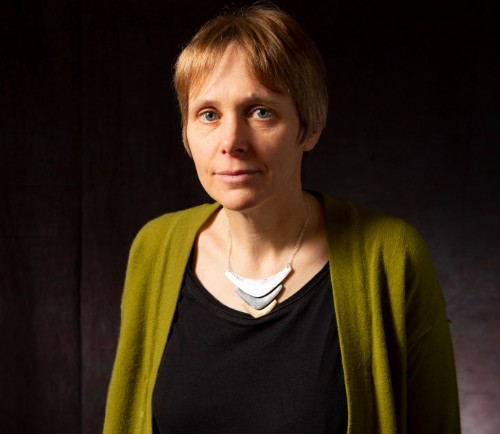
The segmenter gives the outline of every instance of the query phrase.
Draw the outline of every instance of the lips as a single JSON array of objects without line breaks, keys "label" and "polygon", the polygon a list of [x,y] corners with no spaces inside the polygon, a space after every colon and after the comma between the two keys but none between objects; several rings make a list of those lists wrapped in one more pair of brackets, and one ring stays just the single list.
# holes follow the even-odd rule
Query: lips
[{"label": "lips", "polygon": [[259,172],[257,170],[247,169],[241,170],[227,170],[215,172],[216,177],[226,182],[241,182],[249,180],[255,176]]},{"label": "lips", "polygon": [[258,170],[246,169],[243,169],[239,170],[234,170],[220,171],[216,172],[217,175],[230,176],[237,176],[247,174],[256,173],[257,171]]}]

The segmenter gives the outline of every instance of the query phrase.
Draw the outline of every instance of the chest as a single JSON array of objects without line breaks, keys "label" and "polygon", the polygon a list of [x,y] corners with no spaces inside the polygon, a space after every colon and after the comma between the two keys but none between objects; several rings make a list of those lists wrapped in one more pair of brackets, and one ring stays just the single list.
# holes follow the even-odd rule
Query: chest
[{"label": "chest", "polygon": [[307,432],[324,433],[345,433],[346,409],[342,366],[328,271],[326,267],[305,286],[265,317],[256,319],[227,307],[214,298],[201,284],[194,275],[187,276],[183,286],[171,335],[164,354],[155,389],[154,402],[155,419],[162,432],[247,433],[269,433],[276,432],[299,433]]}]

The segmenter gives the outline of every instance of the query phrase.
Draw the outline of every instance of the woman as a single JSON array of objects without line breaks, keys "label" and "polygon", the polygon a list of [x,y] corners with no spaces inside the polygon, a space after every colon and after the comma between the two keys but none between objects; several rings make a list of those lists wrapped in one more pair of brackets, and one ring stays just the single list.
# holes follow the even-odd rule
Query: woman
[{"label": "woman", "polygon": [[313,150],[325,124],[327,109],[326,71],[316,48],[294,19],[274,6],[255,5],[232,14],[225,14],[205,24],[181,53],[176,63],[174,81],[182,117],[184,143],[194,162],[200,182],[215,203],[165,215],[148,223],[138,234],[131,249],[123,298],[120,338],[106,408],[104,433],[405,433],[459,433],[460,429],[455,368],[444,300],[426,246],[416,231],[403,221],[336,200],[317,192],[304,192],[300,179],[303,153]]}]

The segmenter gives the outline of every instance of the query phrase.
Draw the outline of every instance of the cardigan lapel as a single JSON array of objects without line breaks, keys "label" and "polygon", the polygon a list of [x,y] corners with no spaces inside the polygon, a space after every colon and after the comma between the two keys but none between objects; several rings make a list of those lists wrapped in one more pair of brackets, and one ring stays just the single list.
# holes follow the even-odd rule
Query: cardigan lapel
[{"label": "cardigan lapel", "polygon": [[335,311],[339,337],[348,404],[348,413],[349,417],[348,430],[349,434],[370,432],[374,410],[370,396],[373,392],[373,383],[371,369],[371,320],[365,268],[366,264],[362,249],[362,237],[359,220],[356,209],[351,203],[337,201],[326,195],[321,194],[327,218],[330,274],[332,286]]}]

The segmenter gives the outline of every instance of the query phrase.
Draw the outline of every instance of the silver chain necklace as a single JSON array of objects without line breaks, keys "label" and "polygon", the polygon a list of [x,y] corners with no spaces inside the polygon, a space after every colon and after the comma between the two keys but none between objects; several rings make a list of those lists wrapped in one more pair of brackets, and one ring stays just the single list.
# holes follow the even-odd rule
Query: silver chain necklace
[{"label": "silver chain necklace", "polygon": [[237,274],[232,270],[230,257],[232,244],[229,222],[226,216],[226,254],[227,267],[225,273],[226,277],[235,285],[235,290],[237,294],[242,300],[242,304],[245,310],[255,318],[263,316],[270,312],[278,303],[276,299],[281,291],[283,287],[282,283],[292,270],[292,264],[295,256],[301,245],[304,234],[310,218],[310,207],[309,202],[304,195],[307,209],[307,215],[291,254],[289,261],[283,269],[274,275],[261,279],[253,279],[241,276]]}]

